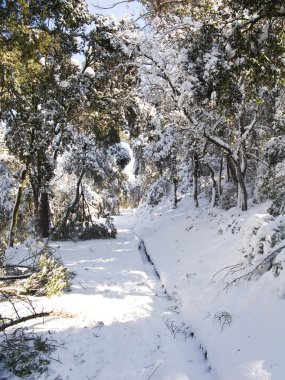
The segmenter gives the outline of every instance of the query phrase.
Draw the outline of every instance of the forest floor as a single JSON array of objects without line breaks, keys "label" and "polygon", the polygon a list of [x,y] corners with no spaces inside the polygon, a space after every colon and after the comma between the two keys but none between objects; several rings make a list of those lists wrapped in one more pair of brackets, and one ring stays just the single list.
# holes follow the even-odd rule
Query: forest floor
[{"label": "forest floor", "polygon": [[[68,242],[61,243],[58,252],[66,267],[75,274],[71,287],[71,291],[61,296],[32,298],[37,310],[51,310],[73,314],[76,318],[62,318],[52,317],[28,322],[28,327],[56,342],[57,349],[51,354],[52,359],[47,373],[34,377],[38,379],[69,380],[97,379],[102,380],[213,380],[214,376],[196,340],[191,338],[191,332],[179,315],[177,302],[167,295],[153,267],[139,247],[140,243],[132,228],[133,218],[131,214],[126,213],[115,218],[118,234],[117,239],[80,242],[76,243]],[[14,375],[8,377],[0,375],[0,379],[15,379]]]}]

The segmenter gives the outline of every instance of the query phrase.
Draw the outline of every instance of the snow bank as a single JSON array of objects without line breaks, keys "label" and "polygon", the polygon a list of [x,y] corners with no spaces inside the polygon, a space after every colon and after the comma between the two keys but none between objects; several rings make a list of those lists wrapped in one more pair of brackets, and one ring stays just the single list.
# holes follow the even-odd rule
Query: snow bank
[{"label": "snow bank", "polygon": [[146,248],[154,263],[168,292],[179,305],[183,320],[191,327],[197,338],[207,351],[213,373],[221,380],[283,380],[285,371],[284,356],[285,332],[282,328],[285,309],[285,276],[283,268],[285,257],[285,249],[279,248],[270,269],[261,271],[259,276],[246,276],[252,270],[277,247],[282,247],[284,236],[284,218],[274,219],[265,212],[268,205],[259,205],[246,212],[241,212],[235,209],[227,211],[212,209],[195,209],[190,206],[190,198],[182,200],[177,210],[157,209],[148,216],[145,212],[141,214],[136,229],[137,233],[144,241]]}]

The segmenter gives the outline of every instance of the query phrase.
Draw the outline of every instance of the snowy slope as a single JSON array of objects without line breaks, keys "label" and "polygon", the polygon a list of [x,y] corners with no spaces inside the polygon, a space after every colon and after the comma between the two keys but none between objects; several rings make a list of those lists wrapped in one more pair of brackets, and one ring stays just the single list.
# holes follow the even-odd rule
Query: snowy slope
[{"label": "snowy slope", "polygon": [[[221,380],[281,380],[285,378],[284,346],[285,332],[283,325],[285,315],[284,274],[282,269],[279,277],[275,277],[272,269],[257,279],[235,281],[232,286],[228,283],[243,274],[239,266],[230,268],[232,265],[246,262],[249,252],[253,251],[254,239],[250,237],[249,231],[255,228],[257,222],[262,225],[259,229],[263,234],[259,239],[264,242],[266,255],[266,245],[271,239],[270,234],[273,230],[267,222],[266,205],[256,206],[246,212],[240,212],[234,209],[227,212],[215,209],[194,209],[191,205],[191,199],[185,198],[176,210],[158,209],[149,216],[142,212],[135,231],[144,241],[148,253],[152,259],[169,294],[180,303],[181,318],[190,326],[197,339],[207,351],[212,371]],[[277,258],[283,263],[285,252],[284,248]],[[260,260],[257,254],[255,260]]]}]

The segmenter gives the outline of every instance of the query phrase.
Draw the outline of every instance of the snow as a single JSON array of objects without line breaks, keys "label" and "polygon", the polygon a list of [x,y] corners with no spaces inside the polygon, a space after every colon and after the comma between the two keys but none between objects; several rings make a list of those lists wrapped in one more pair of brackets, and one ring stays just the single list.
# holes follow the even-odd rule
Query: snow
[{"label": "snow", "polygon": [[285,160],[283,160],[283,161],[277,164],[276,167],[276,175],[277,179],[279,177],[285,176]]},{"label": "snow", "polygon": [[95,76],[95,70],[94,72],[93,68],[89,67],[87,67],[84,72],[84,75],[89,76],[87,77],[94,78]]},{"label": "snow", "polygon": [[129,183],[134,184],[138,181],[137,180],[134,174],[134,168],[135,162],[134,158],[133,151],[128,143],[123,141],[124,142],[121,142],[122,147],[128,151],[130,157],[130,161],[129,162],[124,169],[123,172],[127,175]]},{"label": "snow", "polygon": [[[62,311],[73,314],[76,318],[47,318],[43,324],[41,319],[28,323],[31,329],[57,341],[58,349],[51,355],[57,360],[52,360],[48,373],[39,376],[38,379],[63,379],[76,380],[80,379],[121,380],[141,379],[164,380],[210,380],[215,378],[208,371],[208,366],[197,343],[187,335],[187,327],[176,312],[176,303],[168,298],[152,267],[139,252],[139,241],[131,228],[133,218],[129,213],[116,218],[119,231],[118,238],[113,240],[88,241],[79,243],[65,242],[58,247],[54,245],[68,269],[76,273],[70,292],[58,297],[46,298],[32,298],[38,310],[47,310]],[[1,303],[2,312],[5,304]]]},{"label": "snow", "polygon": [[[275,224],[270,230],[269,225],[270,218],[266,212],[266,205],[255,206],[249,212],[241,212],[233,208],[227,212],[208,208],[194,209],[189,199],[184,199],[177,210],[157,209],[148,218],[146,213],[142,212],[135,232],[144,240],[146,248],[154,263],[168,292],[172,297],[180,300],[180,311],[182,319],[189,325],[199,341],[207,351],[212,371],[220,380],[246,380],[250,379],[261,380],[283,380],[285,371],[284,356],[284,344],[285,334],[282,328],[285,309],[284,298],[284,275],[282,270],[279,276],[275,278],[272,271],[266,272],[258,280],[246,281],[241,280],[229,286],[229,282],[243,273],[238,271],[230,277],[229,266],[245,261],[246,249],[252,250],[253,238],[249,240],[249,231],[258,223],[260,227],[260,237],[269,239]],[[282,263],[285,253],[284,248],[278,257]]]},{"label": "snow", "polygon": [[[241,279],[235,282],[231,282],[254,268],[260,257],[267,257],[273,248],[282,247],[283,240],[271,240],[279,225],[284,227],[284,218],[279,217],[275,220],[266,213],[267,204],[257,205],[245,213],[234,208],[227,211],[209,208],[201,201],[201,209],[194,208],[191,199],[184,197],[176,210],[159,205],[151,210],[147,207],[141,208],[137,213],[124,211],[122,215],[114,218],[119,231],[117,239],[82,242],[78,243],[68,242],[61,243],[57,251],[68,268],[77,274],[72,281],[71,292],[52,298],[32,298],[38,310],[54,310],[74,314],[74,318],[46,318],[45,323],[41,320],[28,322],[34,331],[57,341],[58,346],[47,374],[40,375],[39,379],[71,379],[130,380],[134,379],[171,380],[283,380],[285,371],[284,354],[285,332],[283,328],[285,305],[285,274],[283,268],[285,260],[285,248],[281,249],[276,259],[279,264],[279,276],[275,270],[266,271],[250,281]],[[263,256],[256,248],[261,240],[265,245]],[[280,229],[280,236],[284,238],[284,231]],[[142,240],[147,251],[144,255]],[[155,267],[147,259],[148,254]]]}]

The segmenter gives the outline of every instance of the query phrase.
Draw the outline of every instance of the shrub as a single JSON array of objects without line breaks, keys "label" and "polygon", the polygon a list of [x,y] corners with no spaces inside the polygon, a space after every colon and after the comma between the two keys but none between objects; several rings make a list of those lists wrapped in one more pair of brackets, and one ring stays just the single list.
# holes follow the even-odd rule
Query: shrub
[{"label": "shrub", "polygon": [[151,206],[155,206],[159,204],[165,196],[166,196],[170,195],[172,187],[171,186],[171,182],[163,178],[161,178],[155,182],[152,186],[150,190],[148,198],[148,202]]},{"label": "shrub", "polygon": [[222,209],[228,210],[231,208],[236,206],[237,204],[237,186],[233,182],[229,182],[225,184],[224,183],[223,191],[219,199],[218,203]]},{"label": "shrub", "polygon": [[54,348],[50,341],[34,334],[22,328],[18,328],[8,334],[4,334],[1,343],[0,363],[1,361],[4,365],[4,369],[8,370],[18,377],[25,378],[29,377],[34,373],[42,374],[47,371],[47,367],[50,362],[49,354],[53,351]]},{"label": "shrub", "polygon": [[68,223],[65,227],[60,229],[56,229],[52,234],[52,239],[57,240],[71,240],[76,241],[83,240],[96,239],[100,239],[115,238],[117,233],[116,229],[111,218],[107,216],[105,224],[101,223],[90,223],[72,222]]},{"label": "shrub", "polygon": [[38,271],[28,278],[24,285],[25,291],[28,294],[39,296],[48,296],[57,295],[62,293],[66,290],[69,290],[71,274],[68,271],[58,259],[53,256],[49,249],[46,252],[42,253],[39,259],[38,266]]}]

